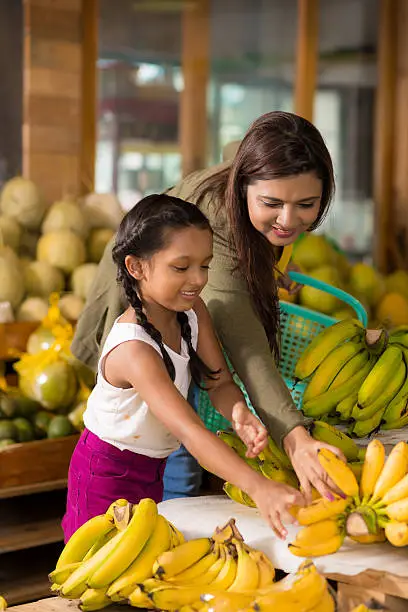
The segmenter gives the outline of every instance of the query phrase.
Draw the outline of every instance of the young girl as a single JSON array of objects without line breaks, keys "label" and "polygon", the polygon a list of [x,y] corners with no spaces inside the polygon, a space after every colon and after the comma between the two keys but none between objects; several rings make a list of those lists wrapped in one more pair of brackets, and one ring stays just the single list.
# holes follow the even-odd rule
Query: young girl
[{"label": "young girl", "polygon": [[105,342],[98,365],[97,382],[90,396],[84,417],[85,429],[74,451],[69,469],[67,507],[63,522],[65,541],[88,519],[104,512],[115,498],[125,498],[134,503],[147,496],[161,502],[163,491],[163,473],[167,457],[182,443],[196,459],[210,471],[238,486],[253,498],[262,515],[279,537],[286,537],[284,522],[293,522],[288,508],[294,504],[304,505],[303,494],[288,486],[270,481],[253,470],[213,433],[207,430],[186,399],[191,379],[207,388],[214,407],[231,422],[234,429],[248,447],[248,457],[255,457],[267,445],[267,432],[259,420],[248,410],[243,395],[233,380],[224,359],[207,310],[199,296],[207,281],[213,246],[212,231],[206,216],[194,205],[169,195],[151,195],[140,201],[124,218],[120,226],[113,251],[118,281],[122,286],[129,306],[115,322]]}]

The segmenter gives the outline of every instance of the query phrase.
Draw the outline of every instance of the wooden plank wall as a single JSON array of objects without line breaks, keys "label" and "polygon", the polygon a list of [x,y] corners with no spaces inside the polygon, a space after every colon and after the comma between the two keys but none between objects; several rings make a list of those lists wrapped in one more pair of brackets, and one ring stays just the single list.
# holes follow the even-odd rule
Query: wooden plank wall
[{"label": "wooden plank wall", "polygon": [[23,107],[23,174],[39,184],[49,203],[68,194],[77,195],[82,191],[81,179],[83,92],[83,40],[86,30],[83,26],[83,9],[89,2],[81,0],[24,0],[24,84]]}]

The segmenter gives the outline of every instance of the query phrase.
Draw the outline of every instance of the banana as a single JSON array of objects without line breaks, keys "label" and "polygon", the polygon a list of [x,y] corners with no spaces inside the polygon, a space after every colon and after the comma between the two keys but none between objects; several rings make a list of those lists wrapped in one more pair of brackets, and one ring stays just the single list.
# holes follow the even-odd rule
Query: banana
[{"label": "banana", "polygon": [[373,493],[372,501],[380,499],[396,484],[404,477],[408,470],[408,446],[405,442],[401,441],[394,446],[376,482]]},{"label": "banana", "polygon": [[259,582],[259,573],[258,566],[254,559],[249,554],[244,545],[241,541],[238,540],[233,542],[234,543],[238,554],[236,575],[234,581],[228,589],[228,591],[239,592],[251,591],[257,589]]},{"label": "banana", "polygon": [[253,602],[254,598],[253,594],[248,594],[231,592],[209,593],[205,593],[200,597],[205,607],[194,608],[198,610],[208,610],[208,612],[240,612],[247,609],[247,607]]},{"label": "banana", "polygon": [[393,487],[388,490],[382,498],[382,503],[386,505],[399,501],[404,498],[408,497],[408,473],[403,478],[396,483]]},{"label": "banana", "polygon": [[325,498],[320,498],[315,500],[308,506],[299,508],[297,515],[297,521],[300,525],[305,526],[313,524],[336,516],[345,513],[351,502],[350,498],[346,499],[340,498],[330,501]]},{"label": "banana", "polygon": [[371,371],[362,384],[359,390],[358,397],[358,404],[363,407],[370,404],[384,392],[395,374],[403,359],[403,354],[400,348],[394,345],[390,345],[385,350],[373,367]]},{"label": "banana", "polygon": [[183,580],[181,581],[177,580],[178,576],[176,575],[172,580],[173,584],[177,584],[181,586],[198,586],[207,587],[211,588],[215,579],[218,575],[223,567],[225,563],[225,559],[224,554],[223,556],[219,556],[217,560],[208,568],[208,570],[195,577],[188,580]]},{"label": "banana", "polygon": [[183,571],[194,564],[207,554],[212,546],[212,540],[209,538],[199,538],[185,542],[172,550],[163,553],[157,558],[153,565],[153,575],[161,579],[165,580]]},{"label": "banana", "polygon": [[365,505],[361,505],[348,515],[346,522],[346,529],[347,535],[359,536],[360,535],[374,534],[378,533],[378,520],[377,513],[371,506]]},{"label": "banana", "polygon": [[82,563],[86,561],[91,557],[111,539],[116,535],[117,531],[116,527],[113,525],[111,530],[101,535],[93,545],[88,551],[84,557]]},{"label": "banana", "polygon": [[236,486],[229,482],[225,482],[223,486],[223,490],[228,496],[232,500],[243,505],[255,508],[256,506],[255,502],[244,492]]},{"label": "banana", "polygon": [[101,589],[87,589],[82,595],[80,599],[79,608],[84,611],[98,610],[108,606],[112,603],[110,599],[106,596],[106,587]]},{"label": "banana", "polygon": [[310,427],[310,432],[313,438],[316,440],[327,443],[340,449],[346,457],[348,461],[356,461],[358,458],[359,448],[355,442],[347,435],[342,432],[338,429],[322,421],[314,421]]},{"label": "banana", "polygon": [[[198,578],[209,572],[211,567],[220,559],[220,545],[216,543],[209,551],[209,552],[191,566],[169,578],[166,579],[174,583],[184,583],[190,585],[190,582],[194,581]],[[224,562],[225,559],[221,558]]]},{"label": "banana", "polygon": [[123,537],[125,532],[117,532],[115,536],[101,548],[90,558],[87,561],[82,563],[69,577],[63,584],[61,588],[60,594],[65,597],[78,598],[86,589],[86,583],[90,575],[104,562],[106,558],[115,548]]},{"label": "banana", "polygon": [[348,536],[350,539],[360,544],[366,544],[381,543],[387,540],[386,538],[384,529],[380,529],[376,534],[365,534],[353,536],[349,535]]},{"label": "banana", "polygon": [[101,536],[105,534],[113,528],[113,519],[105,514],[93,517],[76,530],[66,544],[56,564],[56,570],[69,564],[82,561],[88,551],[98,539]]},{"label": "banana", "polygon": [[76,562],[63,566],[58,569],[56,569],[49,574],[48,577],[51,583],[55,583],[61,585],[66,581],[73,572],[80,566],[81,562]]},{"label": "banana", "polygon": [[260,469],[262,474],[267,478],[276,482],[280,482],[288,484],[294,488],[298,488],[299,484],[296,475],[293,470],[289,470],[270,460],[266,460],[261,462]]},{"label": "banana", "polygon": [[2,596],[0,596],[0,611],[4,611],[6,610],[8,605],[6,599]]},{"label": "banana", "polygon": [[235,560],[233,555],[228,548],[225,551],[225,560],[224,565],[219,573],[212,583],[211,588],[222,591],[227,591],[231,587],[235,580],[237,573],[237,561]]},{"label": "banana", "polygon": [[169,549],[171,544],[171,539],[170,526],[168,522],[163,516],[159,514],[153,532],[144,547],[127,569],[115,580],[111,584],[107,592],[108,597],[112,599],[118,596],[119,593],[120,598],[128,596],[132,591],[137,583],[140,583],[153,576],[152,568],[154,562],[158,556]]},{"label": "banana", "polygon": [[159,590],[161,588],[166,588],[167,584],[166,582],[161,581],[154,579],[148,579],[142,583],[138,584],[128,597],[128,602],[133,606],[138,608],[149,609],[153,609],[154,605],[148,595],[151,591],[155,590]]},{"label": "banana", "polygon": [[362,498],[369,499],[373,493],[376,482],[384,466],[385,458],[385,450],[383,444],[377,439],[373,439],[368,444],[364,462],[360,484],[360,497]]},{"label": "banana", "polygon": [[171,530],[175,535],[177,539],[177,545],[179,545],[185,542],[185,538],[183,534],[174,524],[169,521],[167,521],[169,525]]},{"label": "banana", "polygon": [[338,403],[335,410],[341,421],[345,421],[346,422],[350,420],[353,409],[357,402],[358,392],[357,390],[351,394],[347,397]]},{"label": "banana", "polygon": [[354,392],[358,390],[363,382],[370,373],[373,361],[371,360],[346,382],[334,389],[330,389],[318,397],[303,404],[302,411],[306,417],[318,418],[334,410],[338,404],[340,402]]},{"label": "banana", "polygon": [[297,379],[302,380],[309,377],[334,349],[344,342],[356,336],[357,334],[362,336],[363,332],[363,327],[361,323],[355,320],[350,319],[341,321],[331,326],[327,327],[317,336],[312,341],[303,352],[296,365],[294,374]]},{"label": "banana", "polygon": [[344,529],[344,520],[339,519],[337,518],[326,519],[310,525],[303,527],[297,534],[293,544],[300,547],[305,546],[312,546],[317,542],[327,540],[335,536],[343,533]]},{"label": "banana", "polygon": [[221,430],[217,432],[217,436],[224,442],[242,458],[247,464],[251,466],[253,470],[259,471],[259,463],[257,458],[249,458],[246,456],[247,448],[244,442],[233,432]]},{"label": "banana", "polygon": [[331,384],[329,388],[331,389],[335,389],[340,386],[347,381],[371,360],[373,364],[376,361],[369,355],[371,354],[367,351],[362,350],[357,353],[341,368]]},{"label": "banana", "polygon": [[382,408],[371,417],[367,419],[355,422],[351,425],[349,429],[349,433],[359,438],[367,437],[373,435],[380,429],[383,415],[385,408]]},{"label": "banana", "polygon": [[111,503],[105,514],[108,517],[114,521],[114,512],[116,508],[121,508],[127,506],[129,503],[126,499],[122,498],[120,498],[115,501]]},{"label": "banana", "polygon": [[383,329],[367,329],[364,338],[364,342],[366,347],[371,354],[377,355],[381,355],[387,347],[389,342],[389,334],[387,330]]},{"label": "banana", "polygon": [[248,547],[247,548],[250,556],[254,559],[257,564],[259,573],[259,578],[258,589],[270,586],[274,582],[275,574],[275,569],[268,557],[262,552]]},{"label": "banana", "polygon": [[306,558],[311,557],[322,556],[332,554],[338,551],[341,547],[344,540],[344,535],[340,534],[332,537],[323,542],[318,542],[312,545],[304,546],[298,546],[294,544],[289,544],[288,547],[291,553],[297,556]]},{"label": "banana", "polygon": [[229,543],[234,539],[238,539],[243,541],[243,537],[236,526],[235,518],[230,518],[226,524],[221,527],[216,527],[211,537],[213,541],[225,545]]},{"label": "banana", "polygon": [[363,407],[357,404],[353,410],[352,417],[356,420],[364,420],[370,418],[380,410],[384,411],[387,407],[394,399],[398,393],[406,379],[407,371],[404,361],[401,361],[394,375],[390,379],[384,392],[371,403]]},{"label": "banana", "polygon": [[264,459],[273,458],[285,468],[290,469],[294,469],[289,458],[285,451],[280,448],[270,435],[268,437],[268,446],[262,452],[264,456]]},{"label": "banana", "polygon": [[405,348],[408,348],[408,333],[398,333],[400,334],[391,333],[389,340],[389,344],[391,345],[391,344]]},{"label": "banana", "polygon": [[200,597],[202,593],[202,586],[190,587],[182,587],[170,585],[167,585],[163,588],[153,590],[148,593],[149,598],[153,603],[156,609],[163,610],[174,611],[179,610],[182,606],[192,604],[196,602],[200,602]]},{"label": "banana", "polygon": [[408,521],[408,497],[399,500],[388,505],[385,511],[388,517],[392,520],[404,522]]},{"label": "banana", "polygon": [[396,520],[391,520],[385,527],[385,535],[388,541],[393,545],[397,547],[408,546],[408,526],[406,522],[400,522]]},{"label": "banana", "polygon": [[[408,424],[408,404],[407,404],[402,412],[402,416],[401,417],[391,421],[383,422],[380,429],[385,430],[400,429],[406,427]],[[403,414],[404,410],[406,412]]]},{"label": "banana", "polygon": [[356,478],[351,469],[331,451],[325,448],[320,448],[318,451],[318,460],[329,476],[339,489],[348,496],[353,497],[358,496],[359,490],[359,486]]},{"label": "banana", "polygon": [[361,479],[364,462],[362,461],[356,461],[352,462],[349,462],[349,466],[356,478],[359,483]]},{"label": "banana", "polygon": [[327,589],[326,589],[321,598],[318,604],[312,608],[308,608],[308,612],[335,612],[336,608],[336,605],[333,597]]},{"label": "banana", "polygon": [[332,350],[326,358],[319,365],[312,376],[307,386],[303,396],[303,401],[305,402],[327,391],[333,381],[341,370],[355,355],[364,350],[361,343],[349,341]]}]

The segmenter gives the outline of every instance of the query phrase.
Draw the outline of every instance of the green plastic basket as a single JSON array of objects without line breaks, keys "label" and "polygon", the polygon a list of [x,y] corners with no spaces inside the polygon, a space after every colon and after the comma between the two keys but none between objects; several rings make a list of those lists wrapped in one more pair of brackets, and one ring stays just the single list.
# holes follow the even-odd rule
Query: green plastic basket
[{"label": "green plastic basket", "polygon": [[[280,302],[281,343],[281,357],[279,369],[291,393],[297,408],[301,407],[305,385],[300,383],[295,386],[294,371],[296,364],[301,354],[316,335],[324,328],[336,323],[336,319],[332,317],[292,303]],[[323,282],[297,272],[290,272],[289,275],[292,280],[300,284],[309,286],[326,292],[338,298],[349,305],[355,310],[357,318],[366,326],[368,318],[364,306],[352,296],[346,292]],[[202,390],[198,391],[197,412],[209,430],[215,432],[221,429],[227,429],[231,426],[228,420],[218,413],[211,404],[208,394]],[[227,356],[224,352],[229,367],[236,383],[244,394],[249,409],[256,414],[244,385],[239,378]]]}]

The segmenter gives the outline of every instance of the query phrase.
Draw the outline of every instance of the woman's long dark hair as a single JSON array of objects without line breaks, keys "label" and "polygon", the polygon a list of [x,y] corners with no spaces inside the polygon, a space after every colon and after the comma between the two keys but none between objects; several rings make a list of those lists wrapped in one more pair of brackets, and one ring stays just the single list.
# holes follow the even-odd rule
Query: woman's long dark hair
[{"label": "woman's long dark hair", "polygon": [[[158,195],[154,194],[144,198],[133,207],[125,216],[120,224],[112,254],[117,268],[117,280],[122,286],[128,302],[133,307],[138,322],[159,346],[166,368],[172,380],[175,380],[175,370],[173,362],[165,348],[161,334],[147,318],[143,308],[143,297],[140,293],[136,280],[132,277],[127,269],[125,262],[126,257],[130,255],[142,259],[147,259],[165,247],[169,240],[171,232],[191,227],[212,231],[208,220],[198,207],[181,199],[164,194]],[[190,324],[186,312],[178,312],[177,317],[181,330],[181,334],[187,345],[190,358],[190,370],[193,379],[199,386],[204,379],[214,379],[218,372],[211,371],[197,354],[193,346]]]},{"label": "woman's long dark hair", "polygon": [[267,238],[255,229],[250,220],[247,202],[247,186],[257,180],[267,180],[298,175],[309,172],[315,172],[317,177],[322,180],[322,196],[318,217],[309,230],[315,229],[322,221],[326,215],[334,192],[335,184],[331,157],[320,133],[315,126],[305,119],[292,113],[280,112],[270,112],[258,118],[251,126],[244,137],[231,164],[206,180],[197,189],[195,195],[198,199],[198,204],[206,195],[216,201],[220,210],[224,209],[228,218],[231,246],[237,257],[237,268],[246,280],[252,302],[265,330],[271,348],[278,363],[280,353],[279,342],[279,306],[277,282],[274,273],[276,258],[274,248]]}]

